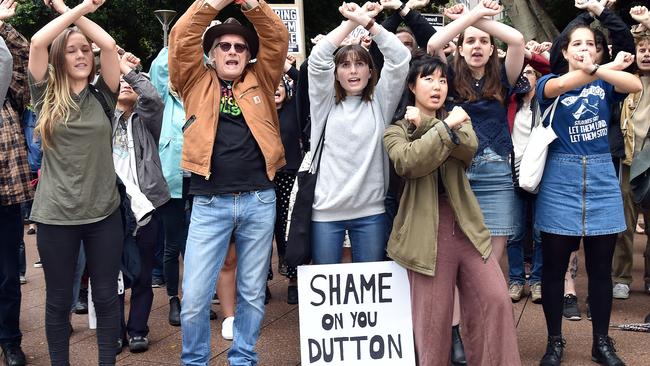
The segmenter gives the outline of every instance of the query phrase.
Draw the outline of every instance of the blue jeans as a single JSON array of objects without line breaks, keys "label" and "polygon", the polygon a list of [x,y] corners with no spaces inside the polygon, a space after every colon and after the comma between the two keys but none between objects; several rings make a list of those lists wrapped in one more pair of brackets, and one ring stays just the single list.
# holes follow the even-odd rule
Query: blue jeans
[{"label": "blue jeans", "polygon": [[182,348],[181,361],[183,365],[207,365],[210,355],[210,331],[209,310],[216,283],[227,253],[231,235],[234,235],[237,258],[237,272],[236,276],[237,302],[234,324],[234,340],[228,354],[230,364],[234,366],[245,365],[257,365],[258,357],[254,350],[264,315],[265,286],[271,252],[276,210],[275,206],[276,196],[273,188],[236,194],[226,194],[210,196],[195,196],[186,246],[184,262],[183,291],[181,318],[182,330]]},{"label": "blue jeans", "polygon": [[540,231],[534,228],[535,196],[528,194],[519,192],[515,192],[514,209],[513,213],[514,227],[514,234],[508,237],[507,246],[507,250],[509,269],[509,283],[525,284],[524,253],[523,242],[525,238],[527,230],[528,214],[530,207],[532,218],[533,254],[531,275],[528,282],[532,284],[541,282],[542,268],[542,247]]},{"label": "blue jeans", "polygon": [[333,264],[340,263],[342,254],[345,230],[348,230],[351,244],[352,262],[368,262],[385,260],[386,256],[385,250],[387,241],[386,232],[386,213],[354,219],[328,222],[311,222],[312,260],[313,264]]}]

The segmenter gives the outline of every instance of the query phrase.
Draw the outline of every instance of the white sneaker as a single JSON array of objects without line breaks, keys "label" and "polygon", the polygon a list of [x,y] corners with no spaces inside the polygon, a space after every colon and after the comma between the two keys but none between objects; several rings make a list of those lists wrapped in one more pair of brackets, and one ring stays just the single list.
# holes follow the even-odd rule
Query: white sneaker
[{"label": "white sneaker", "polygon": [[222,324],[222,328],[221,332],[222,336],[225,340],[229,340],[229,341],[233,339],[233,328],[234,318],[232,315],[231,317],[227,317],[223,320]]},{"label": "white sneaker", "polygon": [[618,299],[628,299],[630,290],[629,285],[621,283],[616,283],[613,287],[613,298]]}]

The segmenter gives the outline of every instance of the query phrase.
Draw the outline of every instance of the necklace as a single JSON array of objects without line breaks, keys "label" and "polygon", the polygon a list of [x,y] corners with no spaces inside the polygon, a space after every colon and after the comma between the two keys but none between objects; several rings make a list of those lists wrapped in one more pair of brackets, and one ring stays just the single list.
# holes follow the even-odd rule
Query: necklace
[{"label": "necklace", "polygon": [[233,82],[231,81],[222,80],[225,85],[227,89],[231,90],[232,88],[232,86]]},{"label": "necklace", "polygon": [[476,87],[480,87],[479,86],[481,79],[474,79],[475,85]]}]

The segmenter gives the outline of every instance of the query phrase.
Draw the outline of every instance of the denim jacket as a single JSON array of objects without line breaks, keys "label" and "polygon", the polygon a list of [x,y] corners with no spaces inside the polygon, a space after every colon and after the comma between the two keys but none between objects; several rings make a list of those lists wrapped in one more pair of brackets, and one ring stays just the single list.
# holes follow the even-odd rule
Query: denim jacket
[{"label": "denim jacket", "polygon": [[184,123],[185,113],[182,102],[178,96],[174,96],[169,87],[168,48],[163,48],[158,55],[153,61],[149,72],[152,84],[154,85],[164,104],[164,109],[158,147],[163,174],[169,188],[171,198],[182,198],[183,172],[180,166],[183,142],[183,137],[182,128]]}]

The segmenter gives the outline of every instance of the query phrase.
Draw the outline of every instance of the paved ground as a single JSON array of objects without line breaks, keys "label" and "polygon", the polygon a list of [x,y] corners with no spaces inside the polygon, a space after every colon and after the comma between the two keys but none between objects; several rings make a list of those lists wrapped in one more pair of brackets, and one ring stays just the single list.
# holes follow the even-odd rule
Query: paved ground
[{"label": "paved ground", "polygon": [[[280,366],[300,364],[298,320],[298,307],[286,304],[286,280],[277,274],[270,285],[273,298],[268,306],[257,349],[260,356],[260,365]],[[37,256],[34,235],[25,235],[28,268],[27,273],[28,283],[22,287],[23,293],[21,328],[24,334],[23,348],[31,365],[49,365],[44,325],[45,287],[42,270],[31,267]],[[170,326],[167,322],[168,307],[165,289],[155,289],[155,297],[150,322],[150,332],[151,347],[148,352],[140,354],[130,354],[127,348],[118,358],[118,365],[178,365],[180,349],[180,328]],[[517,319],[520,353],[524,365],[537,365],[545,349],[546,332],[542,308],[527,299],[513,305]],[[650,309],[650,297],[642,292],[643,260],[642,248],[645,244],[643,236],[637,235],[635,242],[634,282],[630,300],[615,300],[611,323],[640,322]],[[591,335],[591,324],[584,316],[582,321],[574,322],[564,321],[564,333],[567,340],[564,365],[595,365],[590,359]],[[88,329],[86,316],[73,315],[72,319],[74,330],[71,340],[71,365],[97,365],[97,349],[94,331]],[[637,333],[612,330],[610,334],[616,339],[618,352],[630,366],[650,365],[650,333]],[[220,337],[221,316],[219,306],[215,304],[214,308],[219,314],[219,319],[212,322],[212,354],[211,365],[227,365],[227,351],[230,343]],[[585,312],[586,282],[583,262],[581,260],[578,281],[578,292],[581,310]]]}]

